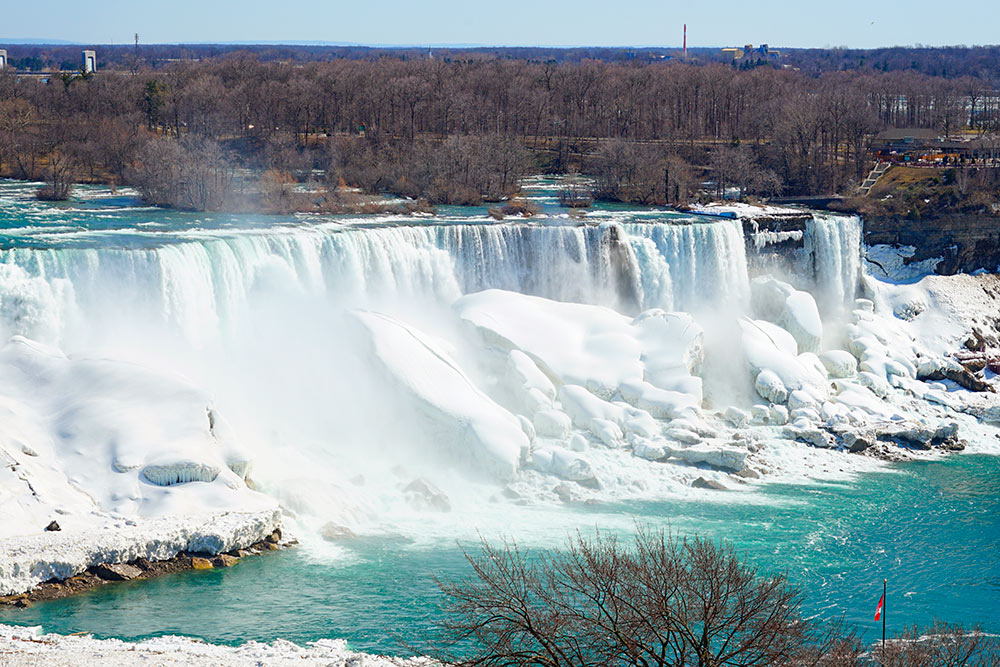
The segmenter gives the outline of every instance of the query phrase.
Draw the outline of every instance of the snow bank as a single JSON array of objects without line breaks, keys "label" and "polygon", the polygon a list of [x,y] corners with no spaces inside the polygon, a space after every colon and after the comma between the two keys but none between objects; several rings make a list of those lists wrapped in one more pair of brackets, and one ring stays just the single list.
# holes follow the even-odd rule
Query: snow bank
[{"label": "snow bank", "polygon": [[691,208],[692,212],[698,213],[703,212],[714,214],[719,214],[723,213],[732,214],[741,219],[750,219],[774,216],[800,216],[809,215],[807,210],[769,205],[763,205],[735,202],[724,203],[713,202],[704,206]]},{"label": "snow bank", "polygon": [[916,261],[912,259],[916,253],[916,247],[907,245],[897,246],[879,244],[867,247],[866,252],[866,262],[869,273],[879,280],[891,283],[903,284],[917,282],[926,276],[934,274],[937,266],[943,259],[939,257]]},{"label": "snow bank", "polygon": [[372,348],[372,363],[381,366],[394,381],[401,393],[417,412],[424,428],[423,435],[430,437],[436,446],[456,460],[490,473],[501,479],[510,479],[517,471],[521,455],[528,450],[529,441],[517,418],[481,391],[450,356],[430,339],[413,328],[379,313],[357,311],[353,316],[369,334]]},{"label": "snow bank", "polygon": [[[64,578],[101,562],[170,558],[181,550],[216,552],[249,545],[265,537],[278,523],[276,502],[248,488],[244,478],[250,470],[250,458],[240,450],[236,433],[212,407],[209,398],[180,379],[152,372],[134,365],[100,359],[69,359],[58,350],[15,336],[0,352],[0,509],[0,594],[20,592],[50,578]],[[53,519],[62,527],[60,532],[43,532]]]},{"label": "snow bank", "polygon": [[0,538],[38,533],[56,517],[65,530],[95,525],[96,517],[152,518],[218,511],[274,509],[274,502],[248,488],[243,479],[251,465],[229,424],[212,409],[210,399],[181,379],[152,372],[135,365],[99,359],[72,359],[53,349],[16,336],[0,352],[0,456],[7,465],[0,477],[0,498],[4,520],[0,524]]},{"label": "snow bank", "polygon": [[25,627],[0,625],[0,656],[4,657],[6,666],[30,665],[36,667],[83,667],[98,664],[110,667],[133,665],[139,662],[168,666],[210,666],[225,665],[253,667],[264,665],[275,667],[310,665],[329,667],[414,667],[434,664],[427,658],[398,658],[372,655],[351,651],[344,640],[322,639],[302,646],[283,640],[277,640],[272,643],[251,642],[235,647],[208,644],[198,639],[174,636],[159,637],[134,643],[112,639],[100,640],[87,636],[66,636],[44,633],[41,627]]},{"label": "snow bank", "polygon": [[28,536],[0,538],[0,596],[21,593],[44,581],[71,577],[92,566],[104,563],[122,563],[144,558],[152,561],[169,559],[183,551],[215,554],[245,547],[261,541],[280,524],[280,511],[275,509],[257,512],[234,512],[190,514],[180,516],[138,520],[122,519],[102,522],[96,525]]}]

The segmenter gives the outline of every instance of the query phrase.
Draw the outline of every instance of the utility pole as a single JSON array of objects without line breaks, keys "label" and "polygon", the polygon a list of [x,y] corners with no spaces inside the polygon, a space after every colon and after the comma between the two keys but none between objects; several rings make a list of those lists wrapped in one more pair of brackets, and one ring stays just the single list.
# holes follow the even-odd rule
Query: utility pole
[{"label": "utility pole", "polygon": [[132,72],[133,76],[138,72],[139,66],[139,53],[138,49],[139,45],[139,35],[136,31],[134,34],[134,53],[132,67]]}]

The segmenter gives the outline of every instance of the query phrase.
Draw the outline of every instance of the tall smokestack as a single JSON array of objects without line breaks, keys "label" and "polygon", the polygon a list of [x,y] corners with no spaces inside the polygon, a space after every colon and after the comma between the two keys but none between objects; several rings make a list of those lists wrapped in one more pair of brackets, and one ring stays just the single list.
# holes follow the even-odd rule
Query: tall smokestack
[{"label": "tall smokestack", "polygon": [[687,57],[687,35],[686,24],[684,24],[683,29],[683,57],[686,61]]}]

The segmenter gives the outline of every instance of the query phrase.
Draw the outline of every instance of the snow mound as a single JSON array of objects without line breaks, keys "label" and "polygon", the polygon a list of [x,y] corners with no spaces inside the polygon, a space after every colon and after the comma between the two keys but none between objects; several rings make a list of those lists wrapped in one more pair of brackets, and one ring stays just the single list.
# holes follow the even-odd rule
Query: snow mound
[{"label": "snow mound", "polygon": [[360,653],[350,650],[344,640],[322,639],[302,646],[280,639],[270,643],[251,642],[235,647],[209,644],[199,639],[175,636],[158,637],[134,643],[113,639],[99,640],[89,636],[66,636],[44,633],[41,627],[27,627],[0,625],[0,655],[4,655],[11,665],[32,665],[36,667],[82,667],[99,664],[110,667],[133,665],[139,662],[167,666],[183,666],[204,667],[222,665],[238,667],[257,667],[261,665],[276,667],[307,666],[340,667],[429,667],[434,663],[426,657],[396,658]]},{"label": "snow mound", "polygon": [[399,392],[415,410],[425,427],[423,431],[448,456],[473,468],[483,470],[501,479],[511,479],[517,471],[522,452],[528,452],[529,441],[517,418],[482,392],[450,356],[426,336],[402,322],[374,312],[356,311],[352,315],[368,334],[371,345],[371,362],[381,367],[394,382]]},{"label": "snow mound", "polygon": [[1,538],[39,534],[56,517],[63,530],[92,529],[117,518],[140,519],[184,516],[209,511],[270,511],[276,507],[274,501],[249,489],[244,480],[251,462],[238,443],[238,436],[212,408],[210,398],[179,378],[152,372],[136,365],[100,359],[69,358],[54,349],[16,335],[0,352],[0,459],[6,464],[0,473]]}]

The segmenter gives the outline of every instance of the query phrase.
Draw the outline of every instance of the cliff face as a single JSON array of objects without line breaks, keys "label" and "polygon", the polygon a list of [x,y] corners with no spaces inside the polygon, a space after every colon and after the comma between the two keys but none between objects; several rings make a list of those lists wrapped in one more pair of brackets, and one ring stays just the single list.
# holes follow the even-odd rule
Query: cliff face
[{"label": "cliff face", "polygon": [[1000,265],[1000,217],[964,214],[947,214],[928,219],[915,219],[874,217],[864,219],[864,242],[869,245],[883,244],[912,246],[916,249],[912,261],[918,261],[939,256],[943,260],[936,266],[936,272],[942,275],[951,275],[962,272],[971,272],[981,269],[995,273]]}]

